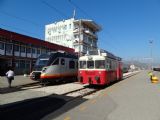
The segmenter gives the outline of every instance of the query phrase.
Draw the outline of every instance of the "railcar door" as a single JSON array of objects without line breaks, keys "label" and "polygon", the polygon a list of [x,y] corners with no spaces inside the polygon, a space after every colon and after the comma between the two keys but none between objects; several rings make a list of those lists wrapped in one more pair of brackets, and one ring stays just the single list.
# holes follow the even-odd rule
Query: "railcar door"
[{"label": "railcar door", "polygon": [[62,78],[66,77],[68,69],[67,71],[67,58],[61,58],[60,61],[60,66],[59,64],[60,69],[60,73]]},{"label": "railcar door", "polygon": [[77,71],[76,72],[77,67],[76,63],[77,64],[75,59],[70,59],[69,62],[68,66],[69,70],[69,76],[74,77]]}]

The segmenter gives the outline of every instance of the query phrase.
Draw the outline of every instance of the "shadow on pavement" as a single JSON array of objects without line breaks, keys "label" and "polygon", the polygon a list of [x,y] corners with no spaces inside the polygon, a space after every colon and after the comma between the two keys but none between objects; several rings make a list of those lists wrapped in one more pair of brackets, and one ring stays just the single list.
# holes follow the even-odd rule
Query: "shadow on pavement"
[{"label": "shadow on pavement", "polygon": [[55,86],[65,84],[72,83],[76,81],[77,80],[71,80],[67,81],[59,81],[55,82],[57,81],[53,82],[47,83],[45,85],[39,82],[25,84],[21,85],[13,86],[10,88],[6,87],[0,88],[0,94],[4,94],[14,92],[26,90],[30,89],[34,89],[50,86]]},{"label": "shadow on pavement", "polygon": [[[27,89],[23,89],[23,87],[19,86],[13,86],[15,87],[7,88],[9,87],[0,88],[0,94],[4,94],[14,92],[20,91],[27,90]],[[41,88],[41,86],[37,86],[33,88],[28,88],[28,89],[32,89]]]},{"label": "shadow on pavement", "polygon": [[[2,118],[4,120],[12,120],[10,119],[17,120],[38,120],[49,114],[54,112],[58,109],[62,107],[63,105],[67,103],[63,98],[64,97],[68,97],[66,96],[57,95],[59,96],[57,97],[53,95],[51,95],[49,96],[44,97],[29,99],[18,102],[2,105],[0,107],[0,118]],[[70,108],[67,109],[71,109],[79,104],[80,104],[86,100],[82,98],[80,102],[78,102],[73,106]],[[64,110],[63,113],[65,112]]]},{"label": "shadow on pavement", "polygon": [[[73,97],[69,97],[64,95],[57,95],[53,94],[45,97],[34,98],[12,103],[6,104],[0,106],[0,118],[3,118],[3,120],[9,120],[13,119],[18,120],[38,120],[44,118],[44,119],[49,118],[53,119],[71,109],[86,101],[88,99],[80,98],[79,98],[72,102],[73,101],[68,102],[64,100],[69,99],[73,99]],[[121,82],[119,81],[115,82],[111,83],[113,84],[102,86],[100,86],[92,85],[86,87],[93,88],[91,87],[98,89],[103,89],[117,83],[117,82]],[[63,110],[55,114],[55,111],[62,107],[62,106],[66,104],[67,103],[71,104]],[[11,92],[21,90],[21,88],[17,88],[15,87],[9,89],[8,92]],[[64,83],[60,83],[58,84],[62,84]],[[44,117],[47,116],[48,114],[48,117]],[[0,91],[0,92],[4,92],[2,91]],[[58,85],[57,83],[56,85]],[[7,90],[6,92],[7,94]]]}]

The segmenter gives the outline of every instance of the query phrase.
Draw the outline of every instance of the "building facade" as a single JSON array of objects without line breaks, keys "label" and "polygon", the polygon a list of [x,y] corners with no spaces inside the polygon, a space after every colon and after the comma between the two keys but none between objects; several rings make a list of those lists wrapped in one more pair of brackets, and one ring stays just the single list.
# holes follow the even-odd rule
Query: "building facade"
[{"label": "building facade", "polygon": [[83,54],[87,53],[88,50],[92,49],[96,49],[97,47],[97,43],[98,39],[97,32],[101,30],[101,27],[93,21],[91,20],[87,20],[83,19],[77,20],[73,18],[70,19],[61,21],[50,24],[45,26],[45,40],[49,42],[64,46],[75,49],[75,52],[79,52]]},{"label": "building facade", "polygon": [[14,69],[16,74],[21,74],[25,72],[29,72],[28,73],[32,70],[33,67],[37,57],[41,54],[45,53],[59,50],[64,51],[71,53],[74,53],[74,49],[69,48],[59,45],[47,42],[43,40],[38,39],[23,35],[13,32],[2,29],[0,29],[0,75],[5,75],[3,74],[7,71],[7,67],[12,66]]}]

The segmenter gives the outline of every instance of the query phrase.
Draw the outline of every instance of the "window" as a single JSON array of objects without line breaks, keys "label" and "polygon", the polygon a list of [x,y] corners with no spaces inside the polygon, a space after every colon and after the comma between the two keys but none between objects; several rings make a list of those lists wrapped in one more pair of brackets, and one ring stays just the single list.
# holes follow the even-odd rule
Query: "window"
[{"label": "window", "polygon": [[69,24],[69,29],[71,29],[71,24]]},{"label": "window", "polygon": [[77,38],[79,38],[79,35],[74,35],[75,40]]},{"label": "window", "polygon": [[75,67],[75,62],[73,61],[69,61],[69,67],[70,69],[74,69]]},{"label": "window", "polygon": [[36,61],[36,65],[39,66],[43,66],[47,65],[47,64],[49,60],[49,58],[40,58]]},{"label": "window", "polygon": [[92,69],[94,68],[94,61],[87,61],[87,68]]},{"label": "window", "polygon": [[31,53],[31,48],[27,48],[27,53]]},{"label": "window", "polygon": [[25,53],[25,47],[23,46],[21,46],[21,52],[24,53]]},{"label": "window", "polygon": [[107,58],[107,61],[106,66],[108,70],[111,70],[112,68],[111,63],[111,59]]},{"label": "window", "polygon": [[20,60],[20,68],[25,68],[25,60]]},{"label": "window", "polygon": [[61,65],[65,65],[65,60],[63,59],[61,59]]},{"label": "window", "polygon": [[82,69],[86,69],[86,61],[80,61],[80,68]]},{"label": "window", "polygon": [[59,65],[59,58],[55,60],[52,65]]},{"label": "window", "polygon": [[15,68],[19,68],[19,60],[15,60]]},{"label": "window", "polygon": [[4,50],[4,43],[1,43],[0,41],[0,49],[3,50]]},{"label": "window", "polygon": [[26,61],[26,68],[28,68],[29,70],[30,66],[30,61]]},{"label": "window", "polygon": [[19,45],[14,45],[14,50],[15,52],[19,52],[19,47],[20,49]]},{"label": "window", "polygon": [[67,25],[65,25],[63,29],[66,30],[67,29]]},{"label": "window", "polygon": [[41,53],[46,53],[46,49],[42,49]]},{"label": "window", "polygon": [[32,53],[35,54],[35,48],[32,48]]},{"label": "window", "polygon": [[6,53],[10,53],[11,55],[12,51],[12,44],[6,44]]},{"label": "window", "polygon": [[105,67],[105,61],[103,60],[96,60],[95,63],[95,68],[100,69],[104,69]]},{"label": "window", "polygon": [[86,52],[87,50],[87,46],[84,45],[83,47],[83,51]]},{"label": "window", "polygon": [[37,54],[40,54],[40,49],[37,49]]}]

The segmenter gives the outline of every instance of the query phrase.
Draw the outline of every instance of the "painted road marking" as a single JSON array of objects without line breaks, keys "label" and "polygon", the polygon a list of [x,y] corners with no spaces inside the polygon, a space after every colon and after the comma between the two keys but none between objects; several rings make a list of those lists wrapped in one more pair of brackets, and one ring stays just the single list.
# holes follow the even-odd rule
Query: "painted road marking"
[{"label": "painted road marking", "polygon": [[107,93],[104,93],[103,96],[107,96]]},{"label": "painted road marking", "polygon": [[70,120],[72,119],[68,116],[67,116],[63,119],[66,120]]},{"label": "painted road marking", "polygon": [[98,95],[99,98],[103,97],[103,93],[102,93]]},{"label": "painted road marking", "polygon": [[79,110],[82,111],[83,111],[88,107],[84,106],[80,106]]},{"label": "painted road marking", "polygon": [[96,103],[96,102],[95,98],[94,100],[91,100],[90,103],[92,104]]}]

